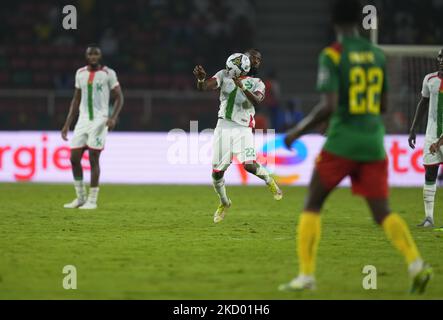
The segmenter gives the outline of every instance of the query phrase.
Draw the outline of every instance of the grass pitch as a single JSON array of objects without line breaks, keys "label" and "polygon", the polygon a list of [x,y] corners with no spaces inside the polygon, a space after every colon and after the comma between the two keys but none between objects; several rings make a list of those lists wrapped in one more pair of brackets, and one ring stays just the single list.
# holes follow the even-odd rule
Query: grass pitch
[{"label": "grass pitch", "polygon": [[[323,232],[319,250],[317,277],[319,289],[315,292],[285,293],[277,291],[278,285],[291,279],[297,273],[297,260],[295,252],[295,227],[306,192],[305,188],[286,187],[284,200],[276,202],[265,187],[227,187],[233,204],[225,221],[218,225],[213,225],[212,216],[217,204],[217,198],[211,186],[139,186],[103,185],[100,190],[99,209],[94,211],[67,210],[62,208],[63,203],[71,201],[74,195],[72,185],[0,184],[0,299],[401,299],[416,298],[407,294],[409,282],[403,258],[392,248],[381,229],[374,224],[362,199],[351,196],[349,189],[338,189],[330,198],[323,213]],[[426,293],[419,299],[443,299],[443,233],[414,227],[423,218],[422,189],[392,189],[391,206],[405,218],[424,256],[434,267],[435,275]],[[65,265],[74,265],[77,270],[77,290],[65,290],[62,286],[63,276],[62,270]],[[364,290],[362,269],[366,265],[376,265],[378,290]],[[436,210],[437,223],[443,226],[442,204],[437,197]]]}]

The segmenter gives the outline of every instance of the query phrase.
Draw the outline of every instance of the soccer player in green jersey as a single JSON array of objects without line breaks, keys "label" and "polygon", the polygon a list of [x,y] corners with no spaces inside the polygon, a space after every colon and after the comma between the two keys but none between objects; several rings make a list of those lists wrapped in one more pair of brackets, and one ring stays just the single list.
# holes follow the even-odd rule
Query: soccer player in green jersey
[{"label": "soccer player in green jersey", "polygon": [[304,209],[299,220],[297,236],[297,248],[300,268],[298,276],[290,282],[280,286],[280,290],[294,291],[315,288],[315,278],[316,254],[321,232],[320,212],[327,197],[334,188],[348,175],[351,179],[353,193],[364,196],[376,222],[381,225],[395,247],[399,250],[406,260],[412,281],[411,292],[423,293],[433,270],[423,261],[406,224],[398,214],[392,212],[388,203],[388,164],[384,148],[384,128],[380,113],[386,110],[386,100],[387,84],[385,68],[385,58],[382,52],[367,40],[359,36],[358,29],[362,14],[362,7],[357,0],[338,0],[333,7],[333,20],[337,37],[337,42],[323,50],[320,55],[317,90],[321,93],[321,101],[307,117],[288,133],[284,140],[288,148],[301,136],[324,122],[329,121],[326,143],[317,159]]}]

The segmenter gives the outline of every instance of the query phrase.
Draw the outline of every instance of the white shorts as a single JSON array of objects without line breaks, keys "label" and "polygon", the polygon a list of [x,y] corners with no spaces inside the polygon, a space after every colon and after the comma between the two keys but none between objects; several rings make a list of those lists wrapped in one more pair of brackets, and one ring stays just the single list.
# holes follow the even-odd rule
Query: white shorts
[{"label": "white shorts", "polygon": [[232,162],[233,156],[236,156],[240,163],[253,163],[256,159],[256,155],[252,130],[252,128],[246,127],[229,120],[219,119],[214,132],[213,143],[213,157],[212,162],[213,170],[218,171],[225,171]]},{"label": "white shorts", "polygon": [[426,136],[425,140],[423,152],[423,163],[425,166],[429,166],[441,164],[443,163],[443,147],[441,147],[439,151],[437,153],[433,154],[430,153],[429,149],[432,143],[436,142],[438,139],[433,140],[429,139]]},{"label": "white shorts", "polygon": [[106,126],[107,118],[101,118],[99,119],[94,119],[93,121],[80,119],[77,123],[74,130],[74,134],[70,144],[71,149],[83,148],[87,148],[95,150],[103,150],[105,145],[106,136],[108,131],[108,127]]}]

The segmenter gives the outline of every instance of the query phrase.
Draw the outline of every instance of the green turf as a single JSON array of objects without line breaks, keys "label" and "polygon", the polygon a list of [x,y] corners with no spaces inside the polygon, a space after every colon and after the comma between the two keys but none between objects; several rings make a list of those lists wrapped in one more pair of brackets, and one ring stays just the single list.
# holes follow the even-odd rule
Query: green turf
[{"label": "green turf", "polygon": [[[403,259],[391,246],[380,229],[372,221],[362,199],[351,196],[348,189],[337,190],[328,201],[323,217],[323,233],[319,251],[317,280],[319,289],[315,292],[285,293],[277,291],[278,285],[289,280],[296,275],[297,263],[295,252],[295,226],[307,189],[284,187],[285,197],[281,202],[274,201],[265,187],[227,187],[234,205],[224,223],[213,225],[212,215],[218,201],[211,186],[130,186],[102,185],[100,193],[100,209],[94,211],[64,210],[61,204],[73,199],[73,187],[68,185],[0,184],[0,299],[32,298],[69,299],[388,299],[407,299],[408,279]],[[414,225],[422,219],[422,191],[418,189],[392,189],[392,207],[405,217],[424,256],[434,266],[435,276],[423,298],[430,299],[443,299],[443,232],[419,229]],[[378,272],[378,290],[365,291],[362,287],[363,265],[375,265]],[[75,265],[77,269],[78,290],[64,290],[62,268],[66,265]],[[437,222],[443,225],[442,204],[437,201],[436,210]]]}]

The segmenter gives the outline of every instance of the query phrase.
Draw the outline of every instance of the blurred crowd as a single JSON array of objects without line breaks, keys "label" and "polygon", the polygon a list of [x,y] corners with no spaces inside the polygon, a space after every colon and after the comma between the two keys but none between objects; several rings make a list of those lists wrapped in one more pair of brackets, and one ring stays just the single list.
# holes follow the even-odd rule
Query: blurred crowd
[{"label": "blurred crowd", "polygon": [[98,43],[102,48],[106,63],[118,71],[120,77],[127,87],[136,88],[186,88],[192,85],[192,69],[194,64],[199,63],[209,66],[209,70],[215,70],[230,52],[246,49],[254,44],[255,5],[253,0],[137,0],[131,1],[109,0],[80,0],[75,3],[78,15],[77,30],[66,30],[62,29],[62,6],[73,3],[66,1],[41,0],[29,1],[3,2],[0,14],[0,86],[11,88],[72,88],[73,76],[76,69],[84,64],[84,53],[86,45],[90,43]]},{"label": "blurred crowd", "polygon": [[[75,70],[85,64],[84,54],[86,46],[91,43],[96,43],[103,49],[104,63],[115,69],[124,89],[161,90],[181,93],[195,90],[195,82],[192,72],[194,65],[201,64],[205,66],[209,76],[220,69],[229,54],[262,45],[258,43],[257,0],[78,0],[74,2],[63,0],[23,0],[2,3],[0,14],[0,90],[17,89],[32,89],[55,90],[56,95],[63,90],[72,90]],[[147,103],[142,96],[128,96],[118,129],[123,130],[142,130],[163,131],[172,128],[189,128],[189,120],[199,119],[202,128],[214,127],[216,121],[217,97],[210,99],[187,99],[158,97]],[[443,23],[437,23],[443,10],[443,0],[406,0],[402,1],[374,0],[380,15],[380,42],[394,44],[434,44],[443,42]],[[30,130],[59,129],[63,123],[69,104],[70,96],[52,98],[44,93],[38,97],[0,95],[0,130],[26,129]],[[260,77],[265,81],[267,89],[265,102],[257,109],[256,123],[258,128],[274,128],[280,133],[302,119],[311,102],[299,97],[292,97],[282,94],[278,78],[264,56],[264,70],[260,70]],[[391,120],[395,125],[388,126],[397,132],[405,132],[415,109],[415,100],[407,108],[402,100]],[[62,7],[73,4],[77,7],[77,30],[65,30],[62,26],[63,15]],[[406,86],[395,84],[400,88],[404,87],[407,94],[420,85],[413,83]],[[421,81],[422,74],[412,77]],[[390,74],[400,74],[397,68]],[[412,70],[427,70],[413,67]],[[399,69],[410,70],[406,66]]]},{"label": "blurred crowd", "polygon": [[379,39],[380,43],[389,44],[434,45],[443,43],[443,23],[435,23],[435,21],[440,21],[443,11],[443,0],[427,0],[423,1],[411,0],[396,1],[386,0],[375,0],[376,7],[379,8],[380,20],[380,28]]}]

